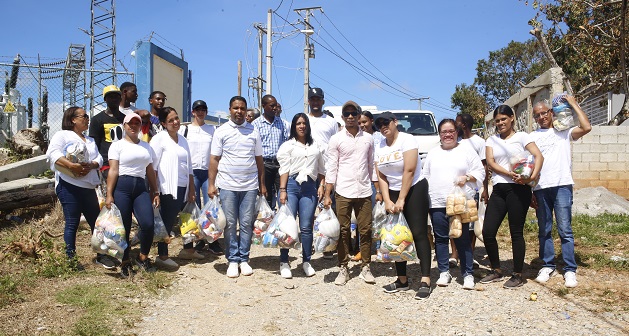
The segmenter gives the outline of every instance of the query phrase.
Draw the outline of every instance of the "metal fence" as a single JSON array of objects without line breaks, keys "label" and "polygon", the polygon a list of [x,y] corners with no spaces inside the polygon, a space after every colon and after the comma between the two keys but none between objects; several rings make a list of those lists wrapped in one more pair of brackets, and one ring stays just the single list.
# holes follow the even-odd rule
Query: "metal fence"
[{"label": "metal fence", "polygon": [[[89,87],[90,69],[72,67],[67,67],[65,59],[47,59],[47,63],[39,62],[30,65],[21,58],[19,64],[14,64],[12,59],[5,57],[0,57],[0,78],[3,84],[2,95],[0,102],[0,145],[22,128],[39,127],[47,140],[57,131],[61,129],[61,122],[64,110],[71,106],[80,106],[93,115],[105,109],[102,93],[102,86],[93,89]],[[115,72],[115,82],[118,86],[125,81],[134,82],[134,73],[128,72]],[[89,111],[92,95],[94,110]],[[106,73],[106,71],[93,70],[97,73]]]}]

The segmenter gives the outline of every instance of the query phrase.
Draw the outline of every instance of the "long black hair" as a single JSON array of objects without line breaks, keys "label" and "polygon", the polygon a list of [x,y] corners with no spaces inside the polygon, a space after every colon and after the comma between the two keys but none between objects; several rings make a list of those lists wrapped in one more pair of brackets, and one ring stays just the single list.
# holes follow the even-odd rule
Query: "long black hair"
[{"label": "long black hair", "polygon": [[173,108],[169,106],[168,107],[164,107],[158,110],[159,121],[162,123],[166,123],[167,122],[167,118],[170,112],[175,112],[177,111]]},{"label": "long black hair", "polygon": [[302,112],[303,113],[297,113],[293,118],[291,124],[289,139],[293,139],[294,137],[296,140],[296,125],[299,118],[303,118],[305,122],[306,129],[305,132],[305,136],[306,144],[311,145],[312,145],[314,141],[311,134],[311,128],[308,116],[306,114]]},{"label": "long black hair", "polygon": [[366,111],[362,111],[361,115],[365,116],[371,120],[372,122],[372,128],[373,132],[379,131],[378,130],[375,125],[374,120],[373,114],[369,111],[365,110]]},{"label": "long black hair", "polygon": [[499,113],[500,114],[506,115],[512,117],[514,116],[514,112],[510,106],[506,105],[501,105],[497,107],[496,107],[493,113],[493,118],[495,119]]}]

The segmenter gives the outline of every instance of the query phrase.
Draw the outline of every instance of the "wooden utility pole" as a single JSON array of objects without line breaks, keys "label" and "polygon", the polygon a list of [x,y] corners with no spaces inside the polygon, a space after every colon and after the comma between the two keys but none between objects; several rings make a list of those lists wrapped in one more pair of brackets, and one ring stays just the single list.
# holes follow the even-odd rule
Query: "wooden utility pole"
[{"label": "wooden utility pole", "polygon": [[242,61],[239,60],[238,63],[238,79],[237,88],[238,96],[242,96]]}]

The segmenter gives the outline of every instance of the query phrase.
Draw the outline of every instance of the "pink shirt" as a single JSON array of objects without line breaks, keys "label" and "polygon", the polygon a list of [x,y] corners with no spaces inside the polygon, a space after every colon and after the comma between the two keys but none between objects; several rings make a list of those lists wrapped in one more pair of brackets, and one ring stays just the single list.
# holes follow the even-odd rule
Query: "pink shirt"
[{"label": "pink shirt", "polygon": [[354,136],[344,129],[331,137],[328,145],[328,149],[326,153],[326,183],[335,184],[335,191],[340,195],[347,198],[360,198],[372,196],[371,181],[378,181],[375,172],[373,159],[374,157],[374,149],[371,135],[361,130]]}]

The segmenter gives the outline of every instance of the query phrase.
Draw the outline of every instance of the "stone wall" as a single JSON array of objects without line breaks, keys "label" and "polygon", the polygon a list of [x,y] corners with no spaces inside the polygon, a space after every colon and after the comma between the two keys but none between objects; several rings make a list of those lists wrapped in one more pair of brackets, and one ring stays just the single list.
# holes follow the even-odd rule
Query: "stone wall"
[{"label": "stone wall", "polygon": [[575,181],[575,188],[594,187],[601,186],[629,200],[629,126],[594,126],[590,133],[573,143],[572,151],[573,177]]}]

